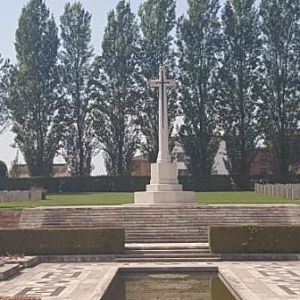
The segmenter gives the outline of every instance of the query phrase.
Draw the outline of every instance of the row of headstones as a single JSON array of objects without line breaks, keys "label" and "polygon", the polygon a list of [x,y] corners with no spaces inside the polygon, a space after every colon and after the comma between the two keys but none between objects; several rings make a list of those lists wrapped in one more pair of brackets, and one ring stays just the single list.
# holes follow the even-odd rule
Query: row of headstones
[{"label": "row of headstones", "polygon": [[12,191],[0,191],[0,202],[12,202],[17,201],[15,202],[28,201],[33,201],[42,200],[46,198],[46,194],[44,190],[40,189],[31,189],[33,190],[22,191],[18,190]]},{"label": "row of headstones", "polygon": [[254,187],[256,193],[257,193],[270,196],[274,196],[284,198],[291,200],[300,200],[300,184],[262,184],[256,183]]}]

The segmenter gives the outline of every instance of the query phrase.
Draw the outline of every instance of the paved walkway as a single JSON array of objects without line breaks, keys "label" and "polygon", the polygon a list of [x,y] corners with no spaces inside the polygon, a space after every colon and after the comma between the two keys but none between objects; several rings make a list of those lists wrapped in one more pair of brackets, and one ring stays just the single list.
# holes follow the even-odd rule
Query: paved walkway
[{"label": "paved walkway", "polygon": [[278,300],[282,299],[289,300],[300,300],[300,262],[248,262],[238,263],[232,262],[230,263],[226,262],[221,265],[219,269],[219,273],[224,276],[226,281],[227,281],[243,300]]},{"label": "paved walkway", "polygon": [[136,263],[127,264],[105,263],[83,263],[41,264],[31,269],[24,269],[20,275],[8,281],[0,282],[0,296],[33,295],[42,297],[43,300],[99,300],[104,291],[116,273],[119,267],[138,267],[140,268],[163,267],[167,269],[173,267],[182,267],[193,268],[197,267],[210,268],[219,267],[220,274],[243,300],[300,300],[300,262],[223,262],[219,263],[178,263],[174,264],[166,263],[150,263],[146,264]]}]

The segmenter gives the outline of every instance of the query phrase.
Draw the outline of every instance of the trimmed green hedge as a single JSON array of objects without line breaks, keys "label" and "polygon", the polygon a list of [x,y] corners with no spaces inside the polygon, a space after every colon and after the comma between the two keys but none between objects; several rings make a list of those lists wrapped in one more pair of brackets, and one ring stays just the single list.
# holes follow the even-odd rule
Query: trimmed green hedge
[{"label": "trimmed green hedge", "polygon": [[[49,178],[38,177],[28,178],[0,178],[0,190],[29,190],[32,186],[44,188],[50,193],[62,193],[93,192],[125,192],[144,191],[147,185],[150,181],[150,177],[130,176],[99,176],[97,177],[77,177]],[[214,175],[210,176],[202,176],[198,177],[186,176],[179,177],[179,182],[183,184],[184,190],[199,191],[223,191],[246,190],[253,190],[255,182],[278,183],[300,183],[300,175],[281,176],[269,176],[264,178],[260,177],[251,177],[219,175]]]},{"label": "trimmed green hedge", "polygon": [[300,225],[225,225],[214,225],[209,227],[209,238],[210,248],[212,253],[269,253],[300,253]]},{"label": "trimmed green hedge", "polygon": [[37,255],[79,255],[114,254],[123,253],[125,244],[124,229],[118,228],[91,228],[87,229],[0,229],[0,255],[3,255],[7,253],[14,254]]}]

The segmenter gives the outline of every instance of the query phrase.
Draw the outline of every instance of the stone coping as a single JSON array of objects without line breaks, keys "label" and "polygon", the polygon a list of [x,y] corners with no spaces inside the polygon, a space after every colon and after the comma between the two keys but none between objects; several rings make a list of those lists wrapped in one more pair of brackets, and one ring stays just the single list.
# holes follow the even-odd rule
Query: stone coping
[{"label": "stone coping", "polygon": [[300,261],[300,253],[273,253],[275,254],[269,253],[253,253],[248,254],[219,254],[221,258],[221,260],[226,261]]},{"label": "stone coping", "polygon": [[[124,257],[124,254],[115,254],[109,255],[103,254],[105,255],[57,255],[37,256],[39,263],[71,263],[104,262],[115,262],[116,259],[120,257]],[[300,253],[286,253],[288,254],[281,253],[267,254],[261,253],[263,254],[257,253],[259,254],[216,254],[221,256],[221,261],[228,262],[236,262],[271,261],[300,261]],[[159,258],[153,263],[162,263]],[[143,264],[143,262],[139,262],[137,263]]]},{"label": "stone coping", "polygon": [[218,269],[218,273],[219,277],[224,284],[237,300],[262,300],[257,297],[245,284],[245,283],[240,280],[231,270],[225,267],[219,267]]},{"label": "stone coping", "polygon": [[119,272],[119,268],[117,267],[112,267],[106,272],[103,278],[100,283],[97,287],[92,296],[90,299],[91,300],[102,300],[110,285],[118,273]]},{"label": "stone coping", "polygon": [[3,281],[8,279],[18,274],[20,269],[19,266],[19,264],[5,264],[5,265],[0,267],[0,281]]},{"label": "stone coping", "polygon": [[40,263],[40,257],[36,256],[24,256],[26,257],[18,258],[14,258],[5,257],[3,258],[6,264],[17,264],[24,268],[30,268],[35,266]]}]

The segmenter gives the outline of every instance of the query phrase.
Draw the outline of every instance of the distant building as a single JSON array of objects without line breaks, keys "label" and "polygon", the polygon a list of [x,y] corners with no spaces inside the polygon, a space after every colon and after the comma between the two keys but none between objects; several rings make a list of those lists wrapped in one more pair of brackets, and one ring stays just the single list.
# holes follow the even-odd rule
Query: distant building
[{"label": "distant building", "polygon": [[[10,173],[11,173],[11,177],[18,178],[29,178],[30,176],[29,169],[27,164],[14,164]],[[71,175],[66,165],[67,164],[54,164],[53,167],[53,177],[70,177]]]},{"label": "distant building", "polygon": [[140,155],[133,158],[133,163],[132,176],[150,176],[150,163],[149,163],[147,158],[146,158],[142,155]]},{"label": "distant building", "polygon": [[270,153],[269,149],[265,148],[257,148],[255,151],[254,157],[252,162],[250,166],[250,176],[262,176],[273,175],[274,173],[274,167],[271,154]]},{"label": "distant building", "polygon": [[[189,176],[191,175],[187,167],[188,159],[187,155],[186,155],[182,146],[179,142],[176,141],[171,154],[173,161],[177,163],[178,175],[181,176]],[[140,155],[133,158],[133,167],[132,176],[151,176],[151,168],[150,164],[145,156]],[[225,142],[221,142],[219,150],[216,156],[212,174],[215,175],[228,175],[228,171],[226,170],[225,165],[223,159],[226,155]]]}]

